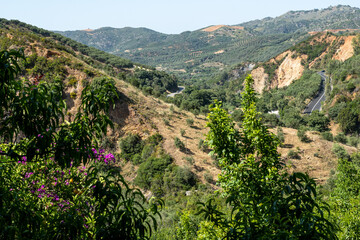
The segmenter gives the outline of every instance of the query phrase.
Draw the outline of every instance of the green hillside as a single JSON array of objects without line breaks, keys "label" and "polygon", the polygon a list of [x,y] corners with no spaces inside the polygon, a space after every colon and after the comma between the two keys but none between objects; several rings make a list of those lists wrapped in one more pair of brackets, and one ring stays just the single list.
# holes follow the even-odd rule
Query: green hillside
[{"label": "green hillside", "polygon": [[134,61],[150,65],[169,72],[177,74],[182,79],[205,80],[217,72],[235,64],[248,61],[257,62],[267,60],[306,38],[307,33],[311,31],[321,31],[327,29],[355,29],[360,28],[360,9],[340,5],[320,10],[298,11],[293,11],[278,17],[252,21],[240,24],[245,29],[234,28],[234,26],[225,26],[210,32],[200,30],[178,34],[167,35],[143,28],[125,28],[121,29],[109,28],[103,28],[91,31],[68,31],[59,33],[83,43]]},{"label": "green hillside", "polygon": [[[5,19],[0,19],[0,49],[6,49],[12,47],[23,47],[26,51],[30,52],[31,67],[38,70],[32,70],[27,74],[40,74],[45,73],[47,69],[42,69],[42,65],[48,67],[48,62],[51,66],[64,68],[61,64],[69,65],[77,70],[84,70],[84,66],[76,66],[61,55],[65,54],[69,55],[73,58],[84,62],[97,70],[85,69],[89,77],[99,76],[102,70],[112,76],[127,81],[151,95],[159,96],[166,95],[168,91],[173,91],[177,90],[177,78],[162,71],[157,71],[151,67],[141,64],[135,63],[129,60],[113,55],[75,41],[58,34],[23,23],[15,20],[9,21]],[[53,76],[59,75],[62,81],[68,76],[68,71],[64,70],[57,72],[52,71]],[[58,57],[51,59],[47,54],[51,57],[52,53],[41,53],[37,50],[41,47],[49,50],[56,51],[53,55]]]},{"label": "green hillside", "polygon": [[360,9],[348,6],[339,5],[337,6],[329,7],[325,9],[318,9],[303,11],[291,11],[275,18],[264,18],[266,19],[252,21],[245,23],[239,25],[253,30],[260,33],[265,34],[288,33],[300,31],[298,32],[322,31],[326,29],[360,29]]}]

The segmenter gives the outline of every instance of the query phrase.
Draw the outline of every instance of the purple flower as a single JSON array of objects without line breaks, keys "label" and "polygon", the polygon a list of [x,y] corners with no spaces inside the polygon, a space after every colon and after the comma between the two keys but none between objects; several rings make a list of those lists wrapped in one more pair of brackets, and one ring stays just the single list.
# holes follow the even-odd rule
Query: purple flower
[{"label": "purple flower", "polygon": [[105,161],[104,159],[105,163],[112,161],[115,163],[115,158],[113,154],[110,153],[105,156]]},{"label": "purple flower", "polygon": [[27,158],[25,157],[27,156],[23,156],[21,161],[18,161],[18,163],[23,163],[21,164],[26,165]]},{"label": "purple flower", "polygon": [[94,147],[92,150],[94,154],[97,154],[97,151]]},{"label": "purple flower", "polygon": [[25,178],[29,178],[33,173],[34,172],[30,172],[25,174]]}]

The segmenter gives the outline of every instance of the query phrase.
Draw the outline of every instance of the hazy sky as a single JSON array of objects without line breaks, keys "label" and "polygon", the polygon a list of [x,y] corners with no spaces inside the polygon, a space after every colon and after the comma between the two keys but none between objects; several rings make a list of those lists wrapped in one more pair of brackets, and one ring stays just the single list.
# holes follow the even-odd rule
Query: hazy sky
[{"label": "hazy sky", "polygon": [[240,0],[126,0],[9,0],[0,0],[0,18],[15,19],[49,30],[76,30],[89,28],[94,29],[107,26],[120,28],[128,26],[131,27],[146,27],[164,33],[178,33],[189,30],[196,30],[211,25],[215,25],[222,24],[231,25],[266,17],[275,17],[283,14],[291,10],[308,10],[316,8],[320,9],[341,4],[360,8],[360,0]]}]

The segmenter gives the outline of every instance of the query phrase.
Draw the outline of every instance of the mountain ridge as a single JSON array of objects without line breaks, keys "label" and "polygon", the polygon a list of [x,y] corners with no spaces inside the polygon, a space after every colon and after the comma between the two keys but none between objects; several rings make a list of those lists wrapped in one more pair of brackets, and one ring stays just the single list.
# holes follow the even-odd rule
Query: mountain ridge
[{"label": "mountain ridge", "polygon": [[[316,31],[323,31],[327,29],[355,29],[360,28],[360,9],[343,5],[339,5],[319,10],[291,11],[274,18],[267,17],[260,20],[255,20],[235,25],[217,25],[209,26],[193,31],[186,31],[179,34],[163,34],[150,29],[142,28],[122,28],[118,29],[112,28],[100,29],[89,32],[79,31],[57,32],[75,40],[113,54],[138,62],[156,67],[161,70],[173,73],[182,78],[191,81],[204,80],[210,77],[215,73],[242,62],[263,62],[279,54],[307,37],[309,32]],[[204,29],[213,29],[205,32]]]}]

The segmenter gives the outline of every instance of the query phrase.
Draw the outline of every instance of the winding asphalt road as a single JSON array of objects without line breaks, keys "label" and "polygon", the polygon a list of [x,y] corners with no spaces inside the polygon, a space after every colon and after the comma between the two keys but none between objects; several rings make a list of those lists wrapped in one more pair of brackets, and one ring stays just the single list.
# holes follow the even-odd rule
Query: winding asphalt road
[{"label": "winding asphalt road", "polygon": [[167,97],[173,97],[177,94],[181,94],[182,92],[185,88],[184,86],[178,86],[178,90],[176,92],[168,94]]},{"label": "winding asphalt road", "polygon": [[326,78],[325,73],[323,70],[322,72],[318,72],[318,73],[321,77],[321,83],[319,91],[315,98],[311,101],[305,109],[303,113],[305,114],[309,114],[315,110],[321,111],[321,102],[324,101],[325,101],[325,82]]}]

